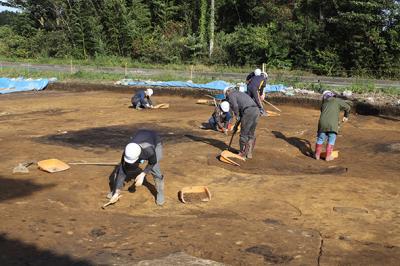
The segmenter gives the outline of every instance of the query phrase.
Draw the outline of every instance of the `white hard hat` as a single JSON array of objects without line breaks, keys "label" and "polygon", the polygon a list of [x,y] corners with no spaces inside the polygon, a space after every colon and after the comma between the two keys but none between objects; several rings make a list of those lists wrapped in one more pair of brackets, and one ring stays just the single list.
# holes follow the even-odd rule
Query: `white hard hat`
[{"label": "white hard hat", "polygon": [[146,92],[148,96],[152,96],[153,94],[153,90],[151,89],[147,89]]},{"label": "white hard hat", "polygon": [[225,87],[223,91],[223,92],[225,96],[227,92],[230,88],[230,86],[226,86],[228,87]]},{"label": "white hard hat", "polygon": [[229,102],[225,101],[224,101],[219,105],[221,106],[221,110],[224,112],[228,112],[230,107],[230,106]]},{"label": "white hard hat", "polygon": [[260,76],[262,72],[261,71],[259,68],[255,69],[254,72],[255,76]]},{"label": "white hard hat", "polygon": [[332,91],[326,90],[323,92],[322,98],[325,99],[332,97],[335,95]]},{"label": "white hard hat", "polygon": [[135,163],[138,159],[141,152],[141,148],[138,144],[134,143],[130,143],[125,147],[124,160],[124,161],[131,164]]}]

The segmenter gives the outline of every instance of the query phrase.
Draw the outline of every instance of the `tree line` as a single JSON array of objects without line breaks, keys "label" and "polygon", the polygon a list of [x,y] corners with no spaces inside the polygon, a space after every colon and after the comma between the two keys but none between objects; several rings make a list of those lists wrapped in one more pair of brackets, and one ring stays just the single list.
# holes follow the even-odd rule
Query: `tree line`
[{"label": "tree line", "polygon": [[269,69],[307,70],[317,74],[337,76],[361,76],[398,78],[400,74],[400,0],[372,0],[368,1],[350,0],[245,0],[63,0],[2,0],[0,5],[19,8],[21,12],[0,12],[0,56],[6,57],[27,58],[47,57],[87,59],[105,56],[127,57],[137,61],[149,63],[218,64],[239,66],[266,63]]}]

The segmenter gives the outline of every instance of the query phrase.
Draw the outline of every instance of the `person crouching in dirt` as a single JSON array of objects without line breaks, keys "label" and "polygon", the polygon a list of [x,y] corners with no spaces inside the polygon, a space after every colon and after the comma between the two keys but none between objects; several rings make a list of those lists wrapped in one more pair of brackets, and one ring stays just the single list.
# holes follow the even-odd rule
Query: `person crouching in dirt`
[{"label": "person crouching in dirt", "polygon": [[255,69],[255,71],[249,74],[246,79],[247,87],[247,93],[254,101],[257,105],[260,111],[261,116],[266,114],[262,102],[264,96],[265,98],[264,89],[265,88],[267,81],[266,77],[263,72],[259,69]]},{"label": "person crouching in dirt", "polygon": [[148,89],[144,91],[142,90],[138,91],[131,99],[132,107],[138,110],[144,108],[144,109],[153,108],[153,105],[150,97],[153,95],[153,91],[152,89]]},{"label": "person crouching in dirt", "polygon": [[240,137],[239,141],[240,149],[239,155],[244,158],[252,158],[252,153],[254,149],[256,140],[255,133],[256,128],[260,113],[259,108],[250,96],[245,93],[238,91],[233,88],[225,88],[224,93],[229,103],[232,110],[238,121],[235,126],[234,131],[235,132],[240,122],[241,126]]},{"label": "person crouching in dirt", "polygon": [[231,130],[232,123],[231,125],[232,116],[230,110],[230,106],[229,102],[225,101],[222,102],[222,103],[217,106],[216,107],[213,113],[208,122],[211,128],[217,131],[223,132],[223,133],[227,134],[229,130]]},{"label": "person crouching in dirt", "polygon": [[326,155],[325,161],[330,161],[334,159],[332,155],[333,149],[336,139],[339,128],[339,119],[340,111],[344,111],[344,116],[342,121],[347,123],[351,107],[351,106],[343,100],[335,97],[335,94],[330,91],[325,91],[322,97],[322,101],[321,112],[319,120],[318,127],[317,140],[315,150],[315,159],[319,161],[323,144],[327,138]]},{"label": "person crouching in dirt", "polygon": [[130,142],[126,146],[122,155],[121,162],[117,171],[112,190],[107,196],[108,198],[119,197],[126,178],[134,173],[140,172],[139,163],[146,161],[148,162],[147,166],[144,169],[135,179],[135,186],[141,186],[147,173],[151,173],[154,179],[156,191],[157,191],[156,200],[157,205],[164,205],[164,178],[160,168],[160,161],[162,158],[162,148],[161,139],[155,131],[149,130],[140,130],[131,138]]}]

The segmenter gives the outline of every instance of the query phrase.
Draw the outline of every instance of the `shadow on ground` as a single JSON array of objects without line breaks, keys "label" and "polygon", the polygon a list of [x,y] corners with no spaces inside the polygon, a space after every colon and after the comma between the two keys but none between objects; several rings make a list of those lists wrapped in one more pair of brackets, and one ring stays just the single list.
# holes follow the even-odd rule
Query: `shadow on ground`
[{"label": "shadow on ground", "polygon": [[313,152],[312,150],[310,141],[308,140],[296,137],[288,137],[286,136],[282,133],[278,131],[272,131],[272,132],[275,136],[277,138],[285,140],[287,143],[299,149],[300,152],[304,155],[311,157],[313,156]]},{"label": "shadow on ground", "polygon": [[190,134],[185,134],[184,136],[189,139],[196,142],[200,142],[208,144],[217,148],[221,150],[226,150],[228,147],[225,142],[221,141],[217,139],[208,138],[194,135]]},{"label": "shadow on ground", "polygon": [[188,142],[191,140],[184,138],[185,134],[191,133],[193,132],[174,128],[160,126],[159,124],[141,123],[140,124],[136,124],[120,126],[90,128],[77,131],[72,131],[65,134],[57,134],[49,135],[37,138],[40,143],[64,145],[76,148],[84,147],[93,148],[103,148],[122,149],[129,141],[130,137],[134,135],[137,130],[142,129],[148,129],[157,131],[161,138],[163,143],[175,143]]},{"label": "shadow on ground", "polygon": [[43,185],[34,183],[30,180],[24,179],[23,180],[19,179],[11,179],[0,176],[0,201],[8,200],[10,199],[29,196],[35,192],[45,189],[50,188],[56,186],[53,184]]},{"label": "shadow on ground", "polygon": [[67,266],[71,265],[78,266],[84,266],[95,265],[85,260],[78,260],[74,259],[69,256],[65,255],[60,255],[56,254],[49,250],[39,250],[36,246],[27,244],[20,241],[7,238],[4,234],[0,234],[0,238],[1,262],[2,265],[30,265],[34,266],[39,265],[43,266],[48,265]]}]

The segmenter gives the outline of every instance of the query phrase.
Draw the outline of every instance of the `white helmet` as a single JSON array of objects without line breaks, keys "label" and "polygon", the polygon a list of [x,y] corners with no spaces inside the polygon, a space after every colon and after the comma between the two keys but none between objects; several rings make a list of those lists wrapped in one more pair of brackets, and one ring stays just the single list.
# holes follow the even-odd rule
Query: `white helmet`
[{"label": "white helmet", "polygon": [[260,76],[262,72],[261,71],[259,68],[255,69],[254,72],[255,76]]},{"label": "white helmet", "polygon": [[146,93],[148,96],[152,96],[153,94],[153,90],[152,89],[148,89],[147,88]]},{"label": "white helmet", "polygon": [[332,97],[335,95],[334,93],[328,90],[327,90],[323,92],[322,98],[325,99]]},{"label": "white helmet", "polygon": [[224,112],[228,112],[230,107],[230,106],[229,102],[225,101],[223,101],[220,105],[222,111]]},{"label": "white helmet", "polygon": [[138,159],[141,152],[141,148],[138,144],[134,143],[130,143],[125,147],[124,160],[124,161],[131,164],[135,163]]},{"label": "white helmet", "polygon": [[230,89],[230,86],[226,86],[228,87],[225,87],[223,91],[224,95],[226,95],[228,90]]}]

